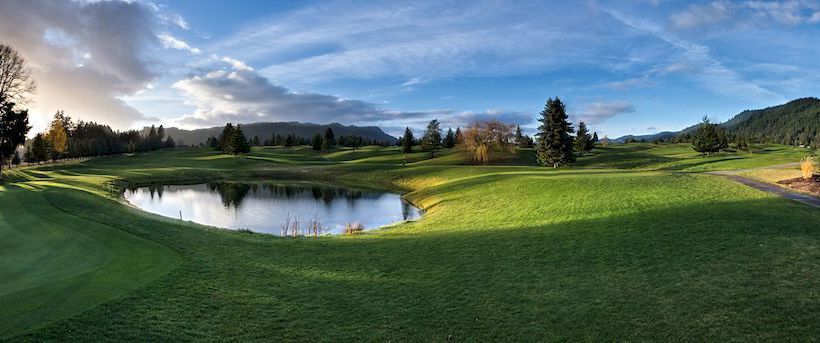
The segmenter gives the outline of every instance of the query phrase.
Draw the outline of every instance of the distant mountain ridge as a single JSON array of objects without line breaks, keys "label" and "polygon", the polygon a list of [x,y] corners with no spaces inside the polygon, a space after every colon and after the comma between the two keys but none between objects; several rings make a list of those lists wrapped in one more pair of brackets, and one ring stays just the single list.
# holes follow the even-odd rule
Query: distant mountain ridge
[{"label": "distant mountain ridge", "polygon": [[[794,145],[799,144],[809,145],[813,139],[820,134],[820,99],[813,97],[806,97],[793,100],[784,104],[753,110],[746,110],[739,113],[727,121],[719,125],[732,134],[738,134],[754,138],[761,141]],[[680,131],[674,132],[662,132],[657,134],[636,136],[626,135],[612,140],[616,142],[624,142],[628,139],[633,138],[637,140],[653,141],[657,139],[663,140],[674,137],[680,134],[691,133],[697,128],[697,123]]]},{"label": "distant mountain ridge", "polygon": [[680,133],[680,132],[663,131],[655,134],[639,135],[627,135],[616,138],[611,141],[618,143],[623,143],[629,140],[642,141],[653,141],[657,139],[663,140],[674,137]]},{"label": "distant mountain ridge", "polygon": [[[354,135],[374,141],[395,144],[399,139],[386,133],[376,126],[345,126],[339,123],[323,124],[292,122],[262,122],[258,123],[240,124],[243,132],[248,139],[258,136],[261,142],[275,135],[287,136],[291,134],[296,136],[310,139],[317,133],[324,134],[327,128],[331,128],[336,137]],[[165,135],[172,138],[177,144],[188,145],[195,145],[204,144],[210,136],[218,137],[225,126],[189,130],[181,129],[175,127],[165,128]],[[141,135],[147,135],[151,127],[146,127],[141,130]]]}]

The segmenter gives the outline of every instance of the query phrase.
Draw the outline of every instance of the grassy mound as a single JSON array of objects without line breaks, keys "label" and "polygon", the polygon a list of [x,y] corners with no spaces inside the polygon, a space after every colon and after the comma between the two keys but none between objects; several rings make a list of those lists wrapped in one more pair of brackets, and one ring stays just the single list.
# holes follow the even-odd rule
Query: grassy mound
[{"label": "grassy mound", "polygon": [[[202,150],[173,150],[133,157],[101,159],[70,166],[18,171],[0,198],[20,202],[20,206],[3,206],[0,233],[17,231],[19,249],[3,249],[3,266],[40,267],[38,253],[75,241],[64,254],[77,257],[55,267],[51,274],[20,273],[15,285],[40,284],[55,288],[53,300],[74,294],[62,277],[94,270],[98,278],[81,283],[89,289],[109,289],[103,281],[140,285],[93,301],[76,301],[64,315],[39,319],[43,325],[13,339],[103,340],[439,340],[607,340],[630,339],[683,340],[812,338],[819,334],[815,315],[820,309],[820,294],[816,290],[820,213],[810,207],[780,199],[713,175],[608,169],[548,169],[525,166],[465,166],[459,156],[449,153],[432,160],[415,160],[402,167],[403,156],[388,148],[348,151],[321,153],[297,149],[257,149],[248,157],[233,157]],[[285,238],[220,230],[151,215],[120,204],[112,188],[120,184],[178,180],[284,178],[292,177],[336,179],[406,188],[408,199],[428,210],[423,219],[355,237]],[[95,257],[95,251],[104,251],[111,256],[141,256],[119,268],[105,269],[104,257]],[[32,311],[22,305],[0,307],[0,322],[32,315]],[[50,222],[52,230],[37,235],[24,231],[23,221]],[[652,169],[652,159],[637,157],[633,169]],[[746,159],[712,164],[727,168],[760,161]],[[601,155],[581,159],[589,166],[607,166]],[[92,247],[122,240],[133,244],[99,250]],[[695,163],[701,158],[668,155],[679,163]],[[16,323],[5,335],[22,333]],[[22,298],[0,296],[3,304]],[[132,281],[141,269],[145,278]]]}]

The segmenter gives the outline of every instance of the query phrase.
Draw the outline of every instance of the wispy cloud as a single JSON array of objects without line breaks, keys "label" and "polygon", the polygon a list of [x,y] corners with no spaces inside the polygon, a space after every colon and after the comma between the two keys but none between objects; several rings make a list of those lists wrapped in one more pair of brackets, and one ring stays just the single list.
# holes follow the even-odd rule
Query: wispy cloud
[{"label": "wispy cloud", "polygon": [[738,72],[728,68],[716,58],[712,57],[708,47],[678,38],[666,31],[662,27],[647,20],[629,17],[617,11],[607,10],[612,17],[627,26],[656,38],[675,48],[680,53],[672,62],[678,66],[685,66],[688,73],[705,88],[709,89],[716,93],[737,98],[758,99],[762,98],[771,99],[783,99],[781,95],[774,92],[743,78]]},{"label": "wispy cloud", "polygon": [[158,34],[157,37],[165,48],[187,51],[194,54],[199,54],[201,53],[200,49],[192,47],[187,43],[166,33]]},{"label": "wispy cloud", "polygon": [[[305,84],[345,78],[368,79],[386,76],[427,81],[456,76],[497,76],[539,71],[564,65],[625,63],[630,57],[618,55],[617,42],[600,39],[602,34],[616,35],[594,21],[582,19],[600,15],[586,7],[556,4],[552,6],[522,3],[513,5],[489,1],[461,2],[457,5],[435,2],[385,3],[370,5],[357,4],[353,10],[349,3],[325,3],[256,24],[211,45],[215,52],[240,56],[259,65],[262,74],[280,82]],[[598,59],[602,46],[611,47],[608,60]],[[567,15],[553,16],[555,9]],[[550,16],[552,20],[544,21],[544,16]],[[277,61],[264,66],[265,61]]]},{"label": "wispy cloud", "polygon": [[801,0],[771,1],[748,1],[736,2],[720,0],[705,4],[699,4],[691,5],[680,11],[672,14],[669,19],[672,27],[676,29],[691,29],[715,24],[726,20],[741,21],[754,21],[756,25],[764,24],[768,21],[789,25],[808,24],[820,22],[820,3],[815,1]]},{"label": "wispy cloud", "polygon": [[573,121],[583,121],[590,125],[595,125],[600,124],[611,118],[622,114],[635,112],[635,106],[626,101],[620,100],[616,100],[612,101],[598,101],[582,105],[580,110],[571,115]]},{"label": "wispy cloud", "polygon": [[743,3],[744,7],[755,11],[758,17],[765,17],[770,18],[780,23],[794,25],[804,23],[817,23],[820,19],[820,3],[814,1],[794,0],[786,1],[747,1]]},{"label": "wispy cloud", "polygon": [[233,58],[229,57],[224,57],[220,60],[231,65],[234,69],[242,71],[253,71],[253,68],[250,67],[243,62]]},{"label": "wispy cloud", "polygon": [[671,23],[674,28],[685,29],[716,23],[728,18],[730,10],[728,2],[720,1],[715,1],[711,3],[703,5],[690,5],[686,10],[673,14],[670,18]]}]

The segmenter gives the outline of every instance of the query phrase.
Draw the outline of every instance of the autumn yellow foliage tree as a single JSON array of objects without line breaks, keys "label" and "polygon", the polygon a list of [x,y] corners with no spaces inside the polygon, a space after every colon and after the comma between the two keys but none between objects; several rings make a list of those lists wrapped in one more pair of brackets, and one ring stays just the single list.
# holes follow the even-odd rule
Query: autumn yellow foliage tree
[{"label": "autumn yellow foliage tree", "polygon": [[46,135],[46,140],[49,146],[52,160],[56,160],[58,157],[66,152],[68,147],[68,135],[65,126],[61,117],[55,116],[55,119],[51,123],[48,131]]},{"label": "autumn yellow foliage tree", "polygon": [[514,136],[515,125],[505,123],[495,120],[488,121],[479,121],[471,123],[468,127],[461,131],[459,139],[459,148],[469,153],[474,163],[487,163],[500,156],[506,154],[510,154],[514,149]]}]

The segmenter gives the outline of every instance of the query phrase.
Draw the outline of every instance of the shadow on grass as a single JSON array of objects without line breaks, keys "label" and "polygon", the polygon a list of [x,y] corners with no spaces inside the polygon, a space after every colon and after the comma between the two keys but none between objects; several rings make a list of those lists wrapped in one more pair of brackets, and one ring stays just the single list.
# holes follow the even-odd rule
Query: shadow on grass
[{"label": "shadow on grass", "polygon": [[635,214],[517,228],[477,228],[467,231],[396,235],[387,234],[354,238],[287,239],[214,230],[172,220],[158,220],[132,209],[79,192],[47,192],[51,202],[63,210],[169,246],[183,257],[182,267],[140,291],[18,339],[83,339],[109,337],[126,340],[214,339],[259,340],[385,340],[399,338],[411,340],[445,340],[450,336],[458,340],[641,340],[789,339],[812,338],[820,334],[815,315],[820,309],[820,294],[814,291],[820,272],[815,263],[820,257],[820,230],[816,230],[820,212],[776,198],[730,202],[703,201],[683,206],[650,210]]}]

